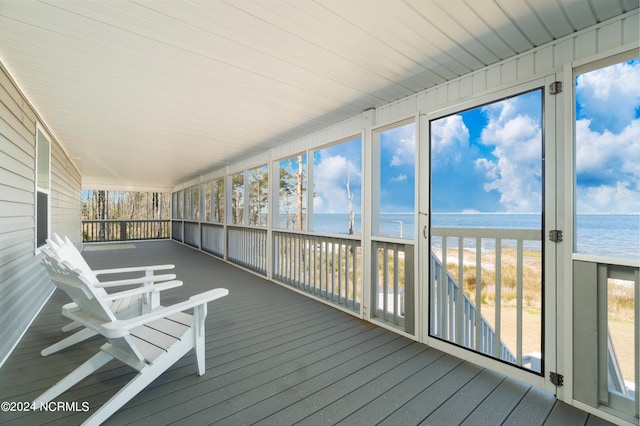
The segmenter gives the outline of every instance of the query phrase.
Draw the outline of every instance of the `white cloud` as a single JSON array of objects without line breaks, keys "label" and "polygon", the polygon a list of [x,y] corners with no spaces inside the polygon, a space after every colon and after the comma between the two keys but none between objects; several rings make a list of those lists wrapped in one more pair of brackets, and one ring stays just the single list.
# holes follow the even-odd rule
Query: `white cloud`
[{"label": "white cloud", "polygon": [[394,141],[393,152],[394,152],[391,159],[390,165],[395,167],[405,165],[413,165],[415,162],[415,137],[410,138],[405,138]]},{"label": "white cloud", "polygon": [[619,182],[615,185],[602,185],[594,187],[577,187],[577,211],[581,213],[599,213],[606,212],[629,213],[636,213],[640,212],[640,194],[638,190],[630,190],[627,182]]},{"label": "white cloud", "polygon": [[348,212],[348,201],[346,185],[348,173],[352,193],[355,186],[360,186],[361,178],[361,172],[355,168],[353,164],[349,167],[349,163],[347,159],[339,154],[331,157],[322,158],[318,164],[314,166],[314,195],[313,200],[314,212],[319,213],[343,213]]},{"label": "white cloud", "polygon": [[615,134],[607,130],[601,132],[593,131],[590,127],[591,120],[584,119],[576,121],[576,170],[578,177],[577,199],[578,211],[583,212],[640,212],[640,119],[633,120],[622,132]]},{"label": "white cloud", "polygon": [[489,119],[487,126],[483,129],[481,136],[481,143],[487,146],[494,147],[492,153],[496,160],[485,158],[478,158],[475,164],[478,169],[484,171],[487,182],[483,185],[486,191],[497,190],[500,194],[500,202],[509,212],[529,212],[540,211],[542,198],[541,192],[542,188],[541,178],[542,166],[542,135],[539,118],[522,114],[521,106],[525,100],[521,98],[514,98],[493,104],[485,109]]},{"label": "white cloud", "polygon": [[638,116],[640,103],[640,61],[636,61],[617,64],[580,75],[577,79],[576,97],[582,118],[576,121],[576,163],[577,183],[576,196],[578,212],[640,212],[640,120]]},{"label": "white cloud", "polygon": [[613,133],[608,130],[601,132],[593,131],[590,126],[592,120],[586,119],[576,121],[576,164],[578,173],[598,172],[603,173],[607,171],[619,174],[640,174],[640,130],[640,119],[633,120],[619,133]]},{"label": "white cloud", "polygon": [[629,63],[625,62],[602,68],[577,76],[576,99],[582,109],[583,115],[594,119],[594,123],[598,132],[607,129],[617,134],[627,126],[630,121],[636,118],[636,110],[640,104],[640,60]]},{"label": "white cloud", "polygon": [[407,181],[408,178],[406,174],[401,174],[397,176],[392,178],[391,179],[392,182],[402,182]]},{"label": "white cloud", "polygon": [[445,165],[459,162],[463,156],[468,152],[469,146],[469,131],[460,115],[451,115],[432,122],[431,129],[431,134],[432,145],[431,147],[433,165]]}]

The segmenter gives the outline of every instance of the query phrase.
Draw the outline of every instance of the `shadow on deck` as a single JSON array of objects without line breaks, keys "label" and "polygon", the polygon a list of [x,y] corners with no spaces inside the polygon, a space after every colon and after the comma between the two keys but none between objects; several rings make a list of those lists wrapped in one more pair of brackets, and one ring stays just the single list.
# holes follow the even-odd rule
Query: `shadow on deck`
[{"label": "shadow on deck", "polygon": [[[185,356],[108,420],[105,424],[224,424],[365,424],[412,425],[416,424],[453,425],[461,424],[576,425],[608,424],[600,419],[557,401],[553,395],[454,357],[358,319],[185,246],[171,241],[86,245],[84,254],[89,264],[96,269],[147,264],[173,263],[183,287],[162,293],[162,304],[169,305],[216,286],[230,289],[229,296],[210,304],[207,322],[207,373],[198,377],[193,353]],[[99,350],[103,340],[95,338],[44,358],[40,356],[40,350],[62,338],[61,327],[68,322],[61,314],[61,305],[68,302],[67,296],[56,290],[11,356],[0,370],[0,401],[29,402]],[[81,410],[85,401],[91,410],[101,405],[133,376],[131,369],[113,361],[56,400],[76,402]],[[0,423],[16,425],[57,424],[80,424],[90,413],[59,410],[54,412],[0,412]]]}]

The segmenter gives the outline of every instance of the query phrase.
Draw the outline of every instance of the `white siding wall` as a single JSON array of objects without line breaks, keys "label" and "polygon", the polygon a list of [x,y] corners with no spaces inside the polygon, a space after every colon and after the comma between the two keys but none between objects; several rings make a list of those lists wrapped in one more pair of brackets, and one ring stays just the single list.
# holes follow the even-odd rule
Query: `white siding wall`
[{"label": "white siding wall", "polygon": [[[35,171],[35,136],[37,115],[0,64],[0,325],[0,366],[2,364],[54,288],[44,268],[40,263],[40,256],[34,255],[35,239]],[[51,148],[51,192],[50,197],[51,231],[70,236],[75,243],[81,243],[81,176],[58,143],[52,139]]]}]

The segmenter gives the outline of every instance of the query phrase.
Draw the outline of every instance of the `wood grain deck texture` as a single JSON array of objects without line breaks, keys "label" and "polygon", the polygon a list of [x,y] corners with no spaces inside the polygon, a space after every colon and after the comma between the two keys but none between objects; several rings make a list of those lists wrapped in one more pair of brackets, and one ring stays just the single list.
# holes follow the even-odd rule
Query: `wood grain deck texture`
[{"label": "wood grain deck texture", "polygon": [[[172,241],[87,245],[83,254],[94,269],[151,264],[173,263],[184,286],[162,293],[162,305],[169,305],[211,288],[224,287],[230,290],[229,296],[210,304],[206,333],[207,373],[198,377],[194,354],[189,353],[104,423],[114,425],[208,425],[293,425],[343,424],[348,425],[459,425],[579,425],[608,423],[556,400],[553,395],[449,355],[363,321],[202,253]],[[63,293],[56,291],[0,371],[0,401],[31,401],[97,351],[103,340],[97,337],[47,357],[40,357],[40,350],[64,337],[60,329],[67,322],[61,314],[61,306],[69,300]],[[90,409],[100,406],[133,376],[133,371],[113,360],[61,396],[55,401],[88,402]],[[66,411],[24,412],[0,412],[0,424],[15,425],[61,424],[66,425],[81,424],[91,413]]]}]

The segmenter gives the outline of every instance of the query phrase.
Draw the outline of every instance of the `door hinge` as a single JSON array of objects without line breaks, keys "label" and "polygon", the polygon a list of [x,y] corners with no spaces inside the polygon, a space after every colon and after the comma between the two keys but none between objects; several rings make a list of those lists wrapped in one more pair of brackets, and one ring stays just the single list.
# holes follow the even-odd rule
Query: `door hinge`
[{"label": "door hinge", "polygon": [[563,235],[562,230],[553,230],[549,231],[549,240],[557,243],[562,241],[563,239]]},{"label": "door hinge", "polygon": [[561,81],[557,81],[552,83],[549,85],[549,94],[553,95],[561,93],[563,89],[563,86]]},{"label": "door hinge", "polygon": [[550,372],[550,382],[556,386],[563,386],[563,382],[564,378],[563,375],[560,374],[555,372]]}]

